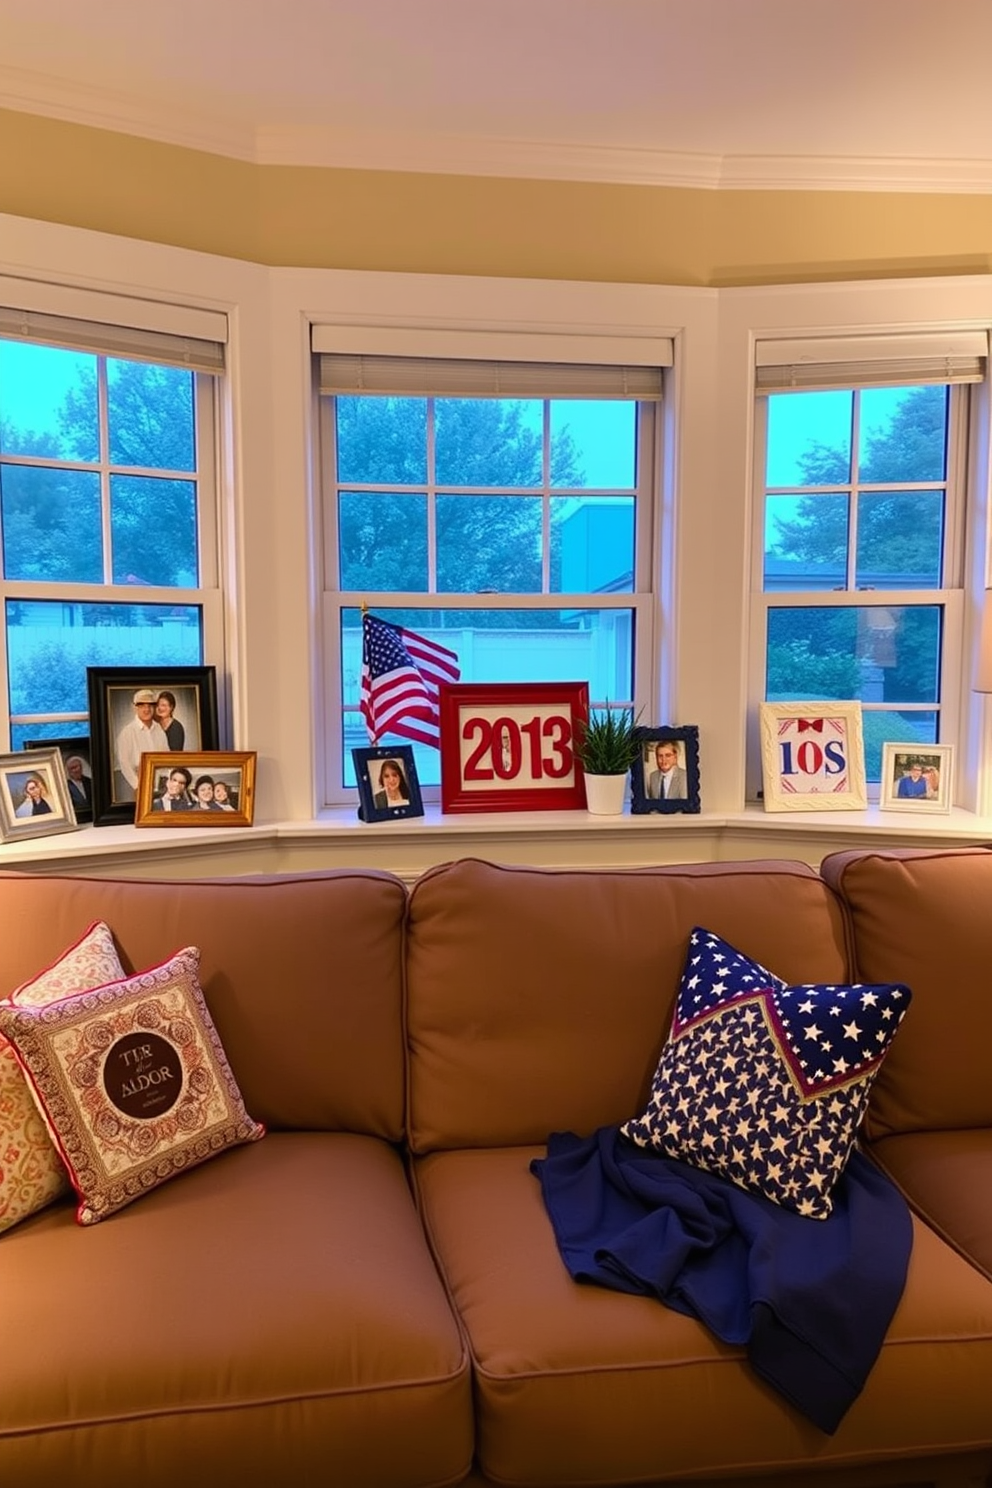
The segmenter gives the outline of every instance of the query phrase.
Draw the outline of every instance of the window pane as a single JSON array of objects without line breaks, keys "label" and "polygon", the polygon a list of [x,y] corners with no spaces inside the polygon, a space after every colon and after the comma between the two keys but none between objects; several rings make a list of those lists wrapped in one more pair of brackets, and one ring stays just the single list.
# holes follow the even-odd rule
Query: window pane
[{"label": "window pane", "polygon": [[110,459],[112,464],[177,471],[193,471],[195,467],[193,396],[193,374],[185,370],[136,362],[107,359],[109,441]]},{"label": "window pane", "polygon": [[535,593],[541,591],[541,552],[542,506],[540,497],[437,496],[436,503],[437,555],[437,586],[440,591],[468,593],[497,592]]},{"label": "window pane", "polygon": [[903,743],[917,745],[937,742],[937,713],[933,711],[898,711],[865,709],[863,713],[863,729],[865,752],[866,777],[869,783],[880,783],[881,773],[882,745],[886,742]]},{"label": "window pane", "polygon": [[[376,608],[378,617],[408,628],[453,650],[459,658],[462,681],[511,682],[589,680],[591,701],[628,702],[633,696],[633,613],[630,609],[504,610],[393,610]],[[358,711],[361,661],[361,617],[359,609],[343,610],[342,637],[342,698],[344,703],[345,785],[355,785],[350,749],[370,743]],[[437,785],[440,779],[438,750],[414,745],[421,785]],[[385,737],[380,743],[409,743],[397,737]]]},{"label": "window pane", "polygon": [[775,608],[768,612],[766,671],[766,698],[771,701],[854,698],[865,702],[934,703],[939,700],[939,672],[942,608],[937,605],[914,607]]},{"label": "window pane", "polygon": [[194,482],[150,477],[113,476],[111,480],[111,512],[114,583],[191,587],[198,583],[196,512],[196,490]]},{"label": "window pane", "polygon": [[850,481],[852,435],[853,392],[845,391],[778,394],[769,396],[766,484],[771,487],[805,485],[834,485]]},{"label": "window pane", "polygon": [[543,405],[541,400],[438,398],[435,405],[436,482],[441,486],[511,487],[539,487],[542,481]]},{"label": "window pane", "polygon": [[93,462],[99,458],[98,420],[96,386],[96,356],[13,341],[0,340],[0,451],[7,454],[21,454]]},{"label": "window pane", "polygon": [[861,395],[861,416],[859,446],[860,480],[865,483],[942,481],[945,477],[948,387],[941,385],[904,388],[867,389]]},{"label": "window pane", "polygon": [[202,660],[202,614],[199,607],[106,603],[69,603],[18,600],[6,602],[7,640],[12,714],[85,712],[88,706],[86,670],[87,666],[200,665]]},{"label": "window pane", "polygon": [[338,504],[341,589],[427,591],[428,582],[427,499],[425,494],[402,494],[375,492],[341,492]]},{"label": "window pane", "polygon": [[823,495],[811,496],[771,496],[766,499],[764,590],[821,590],[844,588],[847,582],[848,524],[849,501],[847,495]]},{"label": "window pane", "polygon": [[427,399],[365,396],[335,398],[338,481],[342,483],[423,484],[427,481]]},{"label": "window pane", "polygon": [[16,750],[23,749],[28,741],[39,741],[72,738],[89,738],[89,724],[85,721],[80,722],[64,722],[25,724],[14,725],[11,729],[11,749]]},{"label": "window pane", "polygon": [[551,458],[551,485],[557,487],[583,487],[631,489],[635,486],[636,440],[636,403],[616,400],[552,400],[550,404]]},{"label": "window pane", "polygon": [[858,525],[856,585],[862,588],[936,588],[940,587],[944,508],[943,491],[921,492],[862,493],[858,499]]},{"label": "window pane", "polygon": [[551,591],[562,593],[629,592],[633,590],[634,547],[634,498],[564,497],[551,500]]},{"label": "window pane", "polygon": [[11,465],[0,465],[0,511],[2,523],[4,575],[7,579],[99,583],[103,581],[101,515],[99,478],[96,473],[57,468]]}]

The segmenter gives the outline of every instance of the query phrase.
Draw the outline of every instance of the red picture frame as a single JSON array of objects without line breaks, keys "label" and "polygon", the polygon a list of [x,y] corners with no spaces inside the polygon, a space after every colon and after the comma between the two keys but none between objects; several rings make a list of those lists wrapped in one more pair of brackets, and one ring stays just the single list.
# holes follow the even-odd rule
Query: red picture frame
[{"label": "red picture frame", "polygon": [[441,779],[441,804],[443,812],[519,811],[585,809],[586,803],[583,772],[572,748],[578,726],[589,718],[589,691],[587,682],[526,683],[441,683],[439,689]]}]

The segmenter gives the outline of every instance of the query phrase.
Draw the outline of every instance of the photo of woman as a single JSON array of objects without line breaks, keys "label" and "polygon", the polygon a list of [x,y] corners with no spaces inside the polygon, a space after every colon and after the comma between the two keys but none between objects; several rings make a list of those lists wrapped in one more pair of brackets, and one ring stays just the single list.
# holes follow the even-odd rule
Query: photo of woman
[{"label": "photo of woman", "polygon": [[409,805],[410,798],[403,767],[397,759],[389,758],[381,762],[379,769],[379,788],[374,791],[374,806],[381,811],[391,807],[401,807]]},{"label": "photo of woman", "polygon": [[24,797],[15,810],[15,817],[21,819],[33,816],[49,815],[53,813],[48,787],[40,775],[30,775],[25,782],[23,787]]}]

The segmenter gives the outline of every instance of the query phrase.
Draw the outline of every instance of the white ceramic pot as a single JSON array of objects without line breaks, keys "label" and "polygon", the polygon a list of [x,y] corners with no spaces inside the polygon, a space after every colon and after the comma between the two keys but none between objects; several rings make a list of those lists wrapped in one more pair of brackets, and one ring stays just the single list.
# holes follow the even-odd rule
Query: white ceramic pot
[{"label": "white ceramic pot", "polygon": [[586,773],[584,777],[588,810],[591,814],[604,815],[621,815],[623,811],[625,792],[628,777],[626,773],[615,775],[594,775]]}]

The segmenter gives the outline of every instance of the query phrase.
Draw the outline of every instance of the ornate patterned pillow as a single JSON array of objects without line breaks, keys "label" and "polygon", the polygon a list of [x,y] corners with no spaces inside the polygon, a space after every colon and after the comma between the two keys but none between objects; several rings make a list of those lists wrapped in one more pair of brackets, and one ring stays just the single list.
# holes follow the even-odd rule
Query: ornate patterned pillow
[{"label": "ornate patterned pillow", "polygon": [[264,1127],[249,1117],[197,981],[199,951],[189,946],[158,967],[41,1008],[0,1006],[0,1031],[9,1039],[79,1197],[76,1216],[81,1225],[100,1221],[165,1181],[234,1145],[263,1137]]},{"label": "ornate patterned pillow", "polygon": [[[63,1164],[48,1134],[11,1046],[0,1036],[0,1232],[41,1209],[70,1189]],[[11,993],[11,1003],[39,1006],[120,978],[124,975],[109,928],[98,921],[52,967]]]},{"label": "ornate patterned pillow", "polygon": [[669,1039],[658,1063],[646,1112],[621,1126],[621,1133],[642,1147],[650,1146],[812,1218],[826,1218],[832,1210],[831,1192],[850,1155],[881,1062],[912,998],[908,988],[902,984],[790,986],[707,930],[698,927],[692,932]]}]

